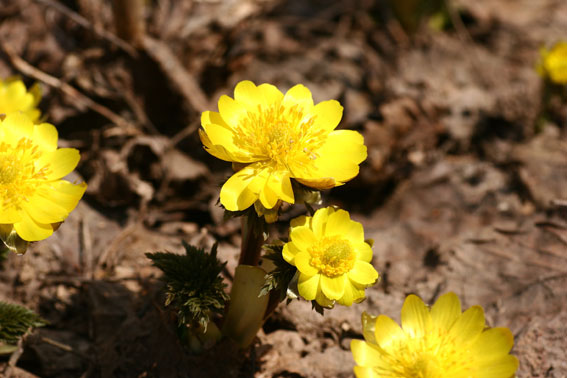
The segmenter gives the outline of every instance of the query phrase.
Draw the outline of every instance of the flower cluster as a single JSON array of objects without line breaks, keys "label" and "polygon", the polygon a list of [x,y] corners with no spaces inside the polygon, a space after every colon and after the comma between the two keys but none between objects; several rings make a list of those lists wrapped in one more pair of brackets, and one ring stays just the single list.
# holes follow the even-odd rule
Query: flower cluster
[{"label": "flower cluster", "polygon": [[384,314],[374,318],[364,313],[362,317],[364,340],[352,340],[351,349],[357,365],[353,370],[358,378],[370,378],[387,377],[410,378],[416,377],[429,378],[452,377],[456,378],[477,377],[511,378],[518,367],[518,358],[509,354],[513,344],[513,335],[508,328],[487,328],[482,307],[474,306],[462,313],[460,300],[453,292],[441,296],[430,309],[416,295],[409,295],[406,299],[401,312],[401,327]]},{"label": "flower cluster", "polygon": [[38,91],[27,92],[21,81],[0,82],[0,111],[3,115],[0,120],[0,238],[10,248],[18,252],[24,252],[28,242],[41,240],[49,237],[76,206],[86,189],[86,184],[74,184],[61,179],[74,169],[79,162],[80,156],[76,149],[66,148],[57,149],[58,133],[54,126],[47,123],[34,124],[39,116],[39,110],[35,108]]}]

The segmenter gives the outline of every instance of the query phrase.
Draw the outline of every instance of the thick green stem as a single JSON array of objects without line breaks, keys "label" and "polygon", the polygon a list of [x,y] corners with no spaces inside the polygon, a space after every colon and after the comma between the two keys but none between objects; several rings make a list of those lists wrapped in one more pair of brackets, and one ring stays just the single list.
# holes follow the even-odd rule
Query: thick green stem
[{"label": "thick green stem", "polygon": [[268,296],[259,296],[261,289],[265,282],[265,271],[259,267],[246,265],[239,265],[236,269],[235,275],[231,292],[231,300],[228,313],[225,319],[223,330],[223,334],[234,340],[240,347],[245,348],[250,345],[264,321],[264,316],[269,299]]}]

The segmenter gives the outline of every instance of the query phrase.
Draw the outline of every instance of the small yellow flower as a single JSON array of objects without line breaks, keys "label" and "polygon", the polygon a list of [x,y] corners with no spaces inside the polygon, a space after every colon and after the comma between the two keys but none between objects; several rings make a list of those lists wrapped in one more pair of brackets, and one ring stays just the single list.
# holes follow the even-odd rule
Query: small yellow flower
[{"label": "small yellow flower", "polygon": [[8,79],[4,81],[0,80],[0,113],[5,115],[16,112],[21,112],[28,116],[34,122],[38,120],[41,112],[36,108],[41,98],[41,93],[39,85],[35,84],[28,92],[22,81],[17,79]]},{"label": "small yellow flower", "polygon": [[348,306],[362,301],[365,297],[364,289],[377,281],[379,275],[370,262],[372,258],[372,249],[365,241],[363,228],[361,224],[351,220],[348,212],[328,207],[316,211],[313,217],[302,216],[291,220],[290,241],[284,245],[282,253],[285,260],[289,263],[296,266],[299,272],[298,283],[298,290],[300,295],[307,300],[316,300],[318,304],[324,307],[332,307],[336,302],[342,305]]},{"label": "small yellow flower", "polygon": [[53,125],[45,123],[35,125],[30,118],[23,113],[13,113],[0,120],[0,237],[7,243],[14,244],[16,235],[25,241],[37,241],[49,237],[58,226],[76,206],[86,188],[86,183],[76,185],[61,179],[76,167],[80,158],[79,151],[71,148],[57,148],[58,133]]},{"label": "small yellow flower", "polygon": [[356,340],[351,341],[351,350],[358,366],[353,369],[357,378],[376,378],[380,377],[403,378],[470,378],[508,378],[513,376],[518,366],[517,358],[509,354],[513,344],[513,336],[508,328],[486,328],[483,307],[473,306],[461,314],[461,302],[453,292],[441,296],[430,310],[416,295],[409,295],[406,299],[401,312],[401,327],[387,316],[381,315],[375,318],[364,313],[362,317],[363,333],[366,341]]},{"label": "small yellow flower", "polygon": [[244,210],[259,200],[265,209],[272,209],[281,201],[294,203],[294,195],[290,179],[294,179],[307,186],[318,189],[327,189],[340,185],[353,178],[359,173],[359,164],[368,156],[362,135],[352,130],[335,130],[342,117],[342,106],[335,100],[324,101],[314,105],[310,91],[300,83],[283,94],[274,86],[269,84],[256,85],[249,81],[242,81],[235,86],[234,99],[224,95],[218,101],[219,112],[206,111],[202,114],[200,136],[206,150],[217,158],[232,162],[236,172],[222,187],[220,197],[221,204],[230,211]]},{"label": "small yellow flower", "polygon": [[541,60],[539,63],[537,68],[539,73],[545,78],[547,78],[554,83],[562,85],[567,84],[567,42],[562,41],[555,44],[550,50],[546,49],[542,49],[541,54]]}]

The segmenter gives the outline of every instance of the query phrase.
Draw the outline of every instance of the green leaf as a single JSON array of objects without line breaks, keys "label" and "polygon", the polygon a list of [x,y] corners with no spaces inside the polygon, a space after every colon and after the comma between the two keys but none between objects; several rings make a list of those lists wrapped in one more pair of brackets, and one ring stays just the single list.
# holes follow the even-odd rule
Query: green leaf
[{"label": "green leaf", "polygon": [[282,256],[283,242],[277,244],[265,245],[263,247],[267,252],[264,256],[264,258],[272,261],[275,265],[275,269],[265,275],[265,283],[261,289],[259,296],[267,295],[271,290],[278,290],[280,295],[280,302],[284,300],[287,295],[287,289],[297,270],[296,267],[286,262]]},{"label": "green leaf", "polygon": [[24,307],[19,305],[0,302],[0,342],[4,342],[8,344],[14,344],[31,328],[44,326],[48,323],[32,311]]},{"label": "green leaf", "polygon": [[206,329],[212,313],[223,314],[228,295],[224,292],[225,286],[220,274],[227,263],[220,262],[217,258],[217,244],[214,245],[210,253],[183,242],[186,254],[182,255],[166,252],[146,253],[147,257],[151,259],[154,265],[164,272],[162,279],[166,284],[167,289],[165,306],[171,305],[177,309],[179,326],[197,322]]}]

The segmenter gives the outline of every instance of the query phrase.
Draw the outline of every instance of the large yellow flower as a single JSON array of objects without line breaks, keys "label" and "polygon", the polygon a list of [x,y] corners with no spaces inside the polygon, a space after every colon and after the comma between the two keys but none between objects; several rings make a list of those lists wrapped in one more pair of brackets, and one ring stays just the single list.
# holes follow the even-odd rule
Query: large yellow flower
[{"label": "large yellow flower", "polygon": [[294,197],[290,177],[311,188],[328,189],[342,184],[356,176],[359,171],[359,165],[367,156],[362,135],[352,130],[334,130],[341,120],[343,108],[336,100],[329,100],[314,105],[310,91],[302,85],[296,85],[283,95],[275,86],[268,84],[256,85],[249,81],[242,81],[236,86],[233,99],[225,95],[220,98],[218,104],[219,112],[206,111],[202,114],[200,136],[206,150],[211,154],[223,160],[233,162],[233,166],[239,170],[223,185],[219,199],[226,209],[233,211],[244,210],[259,200],[264,208],[273,209],[279,200],[294,204]]},{"label": "large yellow flower", "polygon": [[86,189],[86,183],[76,185],[61,179],[76,167],[80,158],[79,151],[71,148],[57,148],[58,135],[54,126],[46,123],[35,125],[29,117],[22,113],[13,113],[0,120],[0,237],[6,242],[14,242],[15,234],[25,241],[35,241],[44,239],[50,236],[59,222],[62,222],[75,207]]},{"label": "large yellow flower", "polygon": [[542,76],[550,79],[553,83],[560,84],[567,84],[567,42],[560,41],[556,43],[550,50],[546,49],[542,49],[541,54],[541,60],[538,65],[538,71]]},{"label": "large yellow flower", "polygon": [[0,81],[0,114],[4,114],[4,115],[16,112],[21,112],[27,115],[33,122],[37,121],[40,115],[40,111],[36,108],[40,100],[41,96],[40,86],[36,84],[28,91],[22,81],[17,79],[6,79],[8,80]]},{"label": "large yellow flower", "polygon": [[483,308],[475,305],[462,313],[460,301],[453,292],[441,296],[429,310],[421,299],[414,295],[409,295],[406,299],[401,312],[401,327],[387,316],[381,315],[375,318],[364,313],[362,317],[363,333],[366,341],[356,340],[351,341],[351,349],[355,360],[358,365],[353,369],[357,378],[376,378],[380,377],[405,378],[508,378],[513,376],[518,366],[517,358],[509,354],[513,344],[513,336],[508,328],[486,328]]},{"label": "large yellow flower", "polygon": [[361,224],[350,219],[349,213],[343,210],[336,210],[332,207],[327,207],[316,211],[313,217],[302,216],[291,220],[290,241],[284,245],[282,253],[285,260],[289,263],[296,266],[299,272],[298,283],[298,290],[300,295],[307,300],[316,300],[318,304],[324,307],[332,307],[336,302],[342,305],[349,306],[362,301],[365,297],[364,289],[377,281],[379,275],[370,262],[372,258],[372,251],[370,246],[365,242],[363,228]]}]

